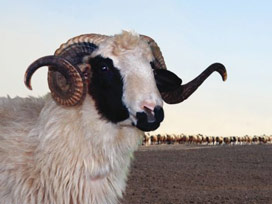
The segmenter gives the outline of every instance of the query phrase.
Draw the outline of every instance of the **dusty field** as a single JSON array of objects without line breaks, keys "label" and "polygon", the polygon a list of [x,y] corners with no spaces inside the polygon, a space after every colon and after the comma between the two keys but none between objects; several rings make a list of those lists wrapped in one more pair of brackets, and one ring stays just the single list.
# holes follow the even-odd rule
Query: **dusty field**
[{"label": "dusty field", "polygon": [[175,145],[155,145],[147,147],[142,147],[136,152],[129,179],[125,197],[122,201],[122,204],[167,204],[190,203],[256,203],[265,204],[272,203],[272,145],[214,146],[197,146]]}]

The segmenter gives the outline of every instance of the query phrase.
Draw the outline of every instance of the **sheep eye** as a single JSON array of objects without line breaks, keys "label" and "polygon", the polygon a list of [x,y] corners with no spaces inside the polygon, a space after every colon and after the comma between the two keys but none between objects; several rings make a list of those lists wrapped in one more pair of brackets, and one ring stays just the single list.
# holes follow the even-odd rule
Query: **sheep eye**
[{"label": "sheep eye", "polygon": [[89,63],[93,69],[94,69],[101,73],[111,71],[113,66],[112,60],[108,58],[104,58],[99,55],[95,57],[90,59],[89,62]]},{"label": "sheep eye", "polygon": [[104,72],[109,70],[109,67],[105,65],[102,65],[100,69]]}]

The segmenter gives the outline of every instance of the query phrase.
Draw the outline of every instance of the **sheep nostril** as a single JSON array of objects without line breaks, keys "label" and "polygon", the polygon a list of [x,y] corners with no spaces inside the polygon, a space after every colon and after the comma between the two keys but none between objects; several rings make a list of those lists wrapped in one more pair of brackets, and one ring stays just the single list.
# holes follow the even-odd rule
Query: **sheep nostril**
[{"label": "sheep nostril", "polygon": [[142,102],[141,105],[142,110],[147,111],[151,110],[152,111],[155,109],[156,105],[154,102],[147,100],[146,100]]},{"label": "sheep nostril", "polygon": [[145,112],[149,113],[154,114],[154,109],[150,109],[150,108],[144,106],[143,109]]}]

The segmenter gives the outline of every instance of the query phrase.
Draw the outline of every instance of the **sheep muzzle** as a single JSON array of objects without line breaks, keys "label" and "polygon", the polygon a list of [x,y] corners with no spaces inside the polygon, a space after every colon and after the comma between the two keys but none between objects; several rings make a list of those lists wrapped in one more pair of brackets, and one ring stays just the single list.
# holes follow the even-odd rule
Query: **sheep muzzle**
[{"label": "sheep muzzle", "polygon": [[137,122],[136,127],[143,131],[152,131],[157,129],[160,125],[164,118],[164,112],[162,107],[161,106],[157,106],[153,109],[155,110],[152,110],[145,108],[146,109],[142,112],[137,112],[136,114]]}]

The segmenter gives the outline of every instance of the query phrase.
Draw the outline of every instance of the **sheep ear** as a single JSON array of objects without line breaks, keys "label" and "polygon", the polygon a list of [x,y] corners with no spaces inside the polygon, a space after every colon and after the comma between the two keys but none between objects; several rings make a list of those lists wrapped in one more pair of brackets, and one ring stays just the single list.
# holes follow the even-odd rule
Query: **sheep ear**
[{"label": "sheep ear", "polygon": [[182,81],[177,75],[172,72],[169,71],[164,69],[154,69],[154,75],[156,83],[157,86],[160,92],[165,92],[172,91],[176,89],[181,86]]}]

